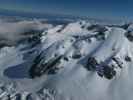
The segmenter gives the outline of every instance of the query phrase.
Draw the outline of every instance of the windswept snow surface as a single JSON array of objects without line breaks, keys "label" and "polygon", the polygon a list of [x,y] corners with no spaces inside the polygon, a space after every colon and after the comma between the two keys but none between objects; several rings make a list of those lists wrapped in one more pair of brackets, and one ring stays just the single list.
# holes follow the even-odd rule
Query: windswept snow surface
[{"label": "windswept snow surface", "polygon": [[132,24],[126,29],[121,26],[123,25],[103,25],[92,23],[87,22],[89,21],[79,21],[71,23],[67,25],[61,25],[53,26],[48,24],[44,24],[38,21],[22,21],[15,23],[0,23],[0,42],[1,46],[0,51],[0,100],[64,100],[133,100],[133,83],[132,79],[133,75],[133,50],[132,52],[133,44],[133,34],[132,36],[133,29]]}]

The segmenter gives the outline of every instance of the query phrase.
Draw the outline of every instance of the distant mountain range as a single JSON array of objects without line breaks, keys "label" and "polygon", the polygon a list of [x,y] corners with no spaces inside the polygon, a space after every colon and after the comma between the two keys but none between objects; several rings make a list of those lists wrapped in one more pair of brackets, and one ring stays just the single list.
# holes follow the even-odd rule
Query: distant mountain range
[{"label": "distant mountain range", "polygon": [[90,23],[90,21],[95,22],[93,21],[101,23],[107,22],[111,24],[114,23],[120,23],[124,21],[111,19],[102,18],[104,19],[96,18],[92,18],[88,16],[79,16],[73,15],[63,14],[59,14],[45,13],[46,12],[42,13],[35,12],[31,12],[25,11],[27,12],[21,11],[17,11],[13,10],[1,9],[0,7],[0,16],[9,16],[9,17],[13,16],[11,17],[15,16],[29,18],[44,18],[49,20],[53,20],[60,19],[58,20],[62,19],[60,20],[65,19],[71,20],[69,19],[76,20],[80,20],[78,19],[83,20],[88,20]]},{"label": "distant mountain range", "polygon": [[51,19],[56,18],[71,18],[73,19],[82,18],[80,17],[70,15],[58,14],[44,13],[32,12],[18,11],[13,10],[1,9],[0,10],[0,15],[11,16],[19,16],[23,17],[36,18],[46,18],[50,19],[53,18]]}]

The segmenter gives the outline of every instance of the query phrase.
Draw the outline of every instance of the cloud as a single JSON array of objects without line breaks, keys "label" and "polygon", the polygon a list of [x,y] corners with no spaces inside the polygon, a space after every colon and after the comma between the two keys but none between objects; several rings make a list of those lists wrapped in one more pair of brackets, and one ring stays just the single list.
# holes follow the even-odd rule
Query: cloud
[{"label": "cloud", "polygon": [[12,22],[8,22],[0,21],[0,46],[5,45],[15,45],[20,39],[28,37],[26,36],[28,35],[24,35],[23,33],[32,31],[33,30],[39,31],[43,31],[47,29],[52,27],[52,25],[50,24],[45,23],[45,24],[40,22],[36,20],[32,20],[34,21],[26,21]]}]

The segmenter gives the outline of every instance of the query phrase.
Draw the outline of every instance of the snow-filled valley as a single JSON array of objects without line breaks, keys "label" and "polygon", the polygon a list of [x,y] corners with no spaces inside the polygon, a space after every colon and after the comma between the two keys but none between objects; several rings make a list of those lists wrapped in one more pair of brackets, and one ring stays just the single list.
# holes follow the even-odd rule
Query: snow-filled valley
[{"label": "snow-filled valley", "polygon": [[41,21],[35,20],[31,21],[7,22],[0,22],[0,100],[132,100],[133,98],[133,79],[132,81],[133,73],[133,24],[116,24],[112,25],[108,24],[93,23],[86,20],[72,21],[71,23],[58,25],[54,25],[46,23],[41,23]]}]

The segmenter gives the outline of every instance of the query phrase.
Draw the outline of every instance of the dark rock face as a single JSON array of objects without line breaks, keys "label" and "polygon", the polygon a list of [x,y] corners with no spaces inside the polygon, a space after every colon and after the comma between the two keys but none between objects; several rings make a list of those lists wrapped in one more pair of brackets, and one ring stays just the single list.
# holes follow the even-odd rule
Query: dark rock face
[{"label": "dark rock face", "polygon": [[63,57],[61,56],[55,57],[46,62],[45,59],[41,58],[41,55],[40,55],[37,57],[36,58],[33,65],[31,67],[29,71],[29,74],[31,77],[32,78],[38,77],[44,74],[55,74],[57,70],[56,65],[61,61],[59,60]]},{"label": "dark rock face", "polygon": [[64,58],[65,61],[69,61],[69,58],[68,57],[64,57]]},{"label": "dark rock face", "polygon": [[84,25],[80,27],[83,29],[86,27]]},{"label": "dark rock face", "polygon": [[19,39],[17,44],[33,44],[34,46],[40,43],[40,39],[42,35],[42,31],[36,31],[38,30],[34,31],[36,30],[30,30],[30,31],[22,33],[23,38],[21,38],[20,41]]},{"label": "dark rock face", "polygon": [[130,62],[132,61],[131,57],[127,56],[125,56],[125,61]]},{"label": "dark rock face", "polygon": [[99,32],[99,33],[95,35],[95,38],[98,40],[105,40],[105,33],[103,32]]},{"label": "dark rock face", "polygon": [[0,49],[7,46],[10,47],[12,46],[12,44],[10,45],[9,43],[3,42],[0,41]]},{"label": "dark rock face", "polygon": [[79,52],[81,51],[73,53],[72,58],[74,59],[78,59],[83,55]]},{"label": "dark rock face", "polygon": [[81,56],[81,54],[76,54],[72,56],[72,58],[77,59],[79,59]]},{"label": "dark rock face", "polygon": [[125,33],[125,35],[130,42],[133,42],[133,32],[128,31],[130,32]]},{"label": "dark rock face", "polygon": [[92,25],[87,28],[89,30],[93,30],[95,32],[100,32],[102,33],[108,30],[106,28],[105,26],[97,25]]},{"label": "dark rock face", "polygon": [[104,77],[108,79],[112,79],[116,74],[116,72],[113,67],[107,66],[108,65],[104,66],[103,67],[103,71]]},{"label": "dark rock face", "polygon": [[120,27],[126,30],[127,30],[131,23],[126,23],[128,24],[125,24],[121,26]]},{"label": "dark rock face", "polygon": [[112,60],[117,64],[119,68],[123,68],[123,62],[121,62],[119,58],[113,57]]},{"label": "dark rock face", "polygon": [[113,65],[104,64],[102,61],[99,65],[97,61],[94,57],[90,57],[88,60],[87,65],[86,66],[87,70],[92,71],[96,71],[97,74],[101,77],[105,77],[105,78],[110,80],[111,79],[116,75],[116,72]]},{"label": "dark rock face", "polygon": [[96,69],[96,65],[97,67],[98,63],[94,57],[90,57],[89,59],[88,57],[88,61],[86,67],[86,68],[91,71],[95,71]]}]

